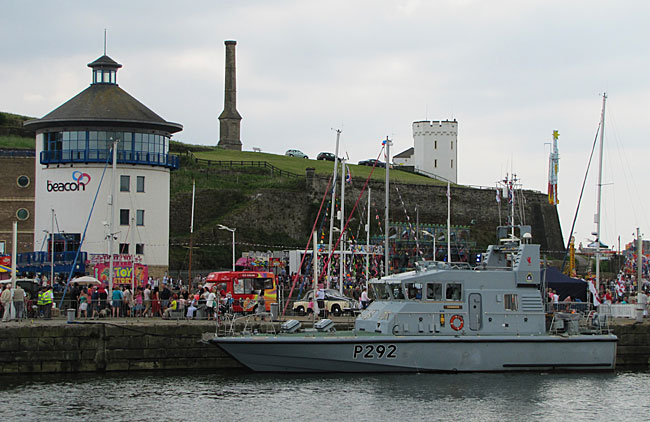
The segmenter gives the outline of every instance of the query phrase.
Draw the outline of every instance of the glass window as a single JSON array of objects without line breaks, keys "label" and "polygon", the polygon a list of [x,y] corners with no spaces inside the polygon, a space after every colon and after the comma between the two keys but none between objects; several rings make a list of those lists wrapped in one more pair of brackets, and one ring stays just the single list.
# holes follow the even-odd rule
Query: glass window
[{"label": "glass window", "polygon": [[119,246],[119,254],[129,254],[129,244],[127,243],[120,243]]},{"label": "glass window", "polygon": [[518,308],[517,303],[517,294],[505,294],[504,297],[504,304],[505,310],[513,311],[517,311]]},{"label": "glass window", "polygon": [[440,283],[427,283],[426,298],[426,299],[435,300],[442,300],[442,284]]},{"label": "glass window", "polygon": [[130,176],[128,175],[121,175],[120,178],[120,192],[130,192]]},{"label": "glass window", "polygon": [[447,283],[446,288],[446,300],[460,301],[462,297],[462,285],[459,283]]},{"label": "glass window", "polygon": [[144,226],[144,210],[137,210],[136,219],[136,225],[139,226]]},{"label": "glass window", "polygon": [[437,168],[437,159],[434,159],[434,168]]},{"label": "glass window", "polygon": [[386,300],[390,298],[386,284],[373,284],[375,283],[371,284],[372,290],[374,293],[374,297],[379,300]]},{"label": "glass window", "polygon": [[137,176],[136,182],[137,180],[137,186],[136,188],[137,192],[145,192],[145,176]]},{"label": "glass window", "polygon": [[120,225],[129,225],[129,209],[121,209],[120,212]]},{"label": "glass window", "polygon": [[28,210],[24,208],[21,208],[17,210],[16,214],[16,218],[19,220],[23,221],[28,219],[29,217],[29,212]]},{"label": "glass window", "polygon": [[0,241],[0,254],[5,254],[5,250],[6,246],[4,245],[6,245],[5,241]]},{"label": "glass window", "polygon": [[137,244],[136,245],[136,254],[139,255],[143,255],[144,253],[144,244],[139,243]]},{"label": "glass window", "polygon": [[29,186],[30,184],[30,179],[29,177],[25,175],[22,175],[17,178],[17,183],[18,187],[23,188],[25,188]]},{"label": "glass window", "polygon": [[451,167],[452,169],[454,165],[453,162],[453,158],[451,161]]},{"label": "glass window", "polygon": [[408,283],[406,284],[406,288],[407,294],[409,299],[422,299],[422,285],[419,283]]},{"label": "glass window", "polygon": [[393,284],[392,286],[391,284],[392,294],[394,299],[405,299],[403,289],[401,284]]},{"label": "glass window", "polygon": [[453,141],[451,141],[451,150],[453,150]]}]

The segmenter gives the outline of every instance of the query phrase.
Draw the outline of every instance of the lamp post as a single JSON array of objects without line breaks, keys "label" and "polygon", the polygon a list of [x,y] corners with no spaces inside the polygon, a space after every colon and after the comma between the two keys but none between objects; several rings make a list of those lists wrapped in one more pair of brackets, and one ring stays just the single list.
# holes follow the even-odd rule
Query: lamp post
[{"label": "lamp post", "polygon": [[236,228],[230,228],[220,224],[218,224],[218,228],[222,230],[226,230],[231,232],[232,234],[232,271],[235,271],[235,234]]},{"label": "lamp post", "polygon": [[432,246],[433,250],[432,257],[433,262],[437,261],[436,260],[436,246],[435,231],[435,227],[434,230],[434,234],[432,234],[429,232],[425,230],[422,230],[421,233],[422,235],[431,237],[432,239]]}]

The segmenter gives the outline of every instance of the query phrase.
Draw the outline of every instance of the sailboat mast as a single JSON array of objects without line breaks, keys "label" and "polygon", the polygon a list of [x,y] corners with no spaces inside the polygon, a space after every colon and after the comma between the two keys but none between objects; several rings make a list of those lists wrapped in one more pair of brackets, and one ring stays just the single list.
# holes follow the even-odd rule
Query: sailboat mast
[{"label": "sailboat mast", "polygon": [[[330,221],[329,239],[328,248],[328,254],[330,255],[329,262],[331,260],[332,252],[332,242],[333,238],[334,218],[335,206],[336,192],[337,174],[338,160],[340,135],[342,131],[339,129],[336,130],[337,135],[336,138],[335,155],[333,175],[332,190],[331,202]],[[327,276],[326,285],[329,289],[330,276],[331,272],[331,265],[327,264]]]},{"label": "sailboat mast", "polygon": [[191,292],[192,284],[192,262],[193,240],[193,231],[194,217],[195,195],[195,180],[193,180],[192,197],[191,217],[190,236],[189,255],[188,278],[188,291]]},{"label": "sailboat mast", "polygon": [[345,250],[345,236],[344,232],[345,224],[345,208],[344,203],[345,199],[346,167],[346,161],[344,158],[341,162],[341,203],[340,210],[341,214],[340,225],[340,241],[339,276],[339,293],[343,294],[343,288],[345,268],[345,258],[344,254]]},{"label": "sailboat mast", "polygon": [[599,157],[599,165],[597,191],[597,208],[595,216],[596,230],[596,291],[599,292],[600,274],[600,247],[601,243],[600,236],[601,195],[602,185],[603,149],[604,137],[605,115],[605,109],[607,96],[604,92],[603,99],[601,117],[600,134]]},{"label": "sailboat mast", "polygon": [[389,238],[389,225],[390,227],[389,218],[389,179],[390,157],[390,148],[391,142],[388,136],[385,141],[386,152],[385,155],[386,158],[385,163],[385,248],[384,252],[385,266],[385,271],[384,275],[387,276],[389,273],[390,264],[389,263],[390,259]]}]

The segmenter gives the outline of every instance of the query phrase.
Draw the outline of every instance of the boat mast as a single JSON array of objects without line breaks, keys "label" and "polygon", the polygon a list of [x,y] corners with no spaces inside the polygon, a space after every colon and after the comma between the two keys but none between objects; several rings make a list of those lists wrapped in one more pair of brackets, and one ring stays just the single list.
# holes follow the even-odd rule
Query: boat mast
[{"label": "boat mast", "polygon": [[113,257],[114,249],[114,227],[115,213],[116,187],[116,175],[117,153],[117,145],[119,141],[117,138],[112,141],[112,164],[110,206],[110,216],[109,249],[109,276],[108,295],[109,301],[112,296],[112,292],[114,272],[114,255]]},{"label": "boat mast", "polygon": [[368,204],[367,217],[366,232],[367,236],[366,253],[366,266],[365,270],[366,280],[366,289],[368,288],[369,272],[369,264],[370,242],[370,211],[371,213],[370,205],[371,193],[371,189],[369,186],[368,191]]},{"label": "boat mast", "polygon": [[340,218],[340,242],[339,277],[339,293],[343,294],[343,288],[345,265],[345,259],[344,255],[345,249],[345,237],[344,233],[345,221],[345,209],[344,202],[345,198],[346,168],[346,161],[344,158],[341,162],[341,195]]},{"label": "boat mast", "polygon": [[599,166],[597,190],[597,210],[595,215],[596,231],[596,291],[599,292],[600,268],[600,246],[601,242],[600,237],[600,228],[601,200],[602,178],[603,151],[605,116],[605,109],[607,96],[604,92],[603,99],[601,117],[599,155]]},{"label": "boat mast", "polygon": [[390,157],[390,148],[391,142],[387,136],[384,142],[386,147],[385,158],[386,156],[385,165],[385,249],[384,253],[385,265],[385,271],[384,275],[387,276],[389,272],[390,265],[389,264],[390,259],[389,240],[389,179]]},{"label": "boat mast", "polygon": [[[329,240],[328,247],[328,253],[330,257],[327,261],[331,260],[332,254],[332,245],[333,235],[334,221],[335,203],[336,193],[337,171],[338,163],[339,145],[341,130],[337,128],[336,132],[337,134],[336,138],[335,155],[333,175],[331,203],[330,220]],[[331,265],[328,264],[327,269],[327,277],[326,284],[328,288],[329,286],[331,270]]]},{"label": "boat mast", "polygon": [[192,290],[192,262],[193,240],[193,231],[194,217],[195,195],[195,180],[193,179],[192,197],[191,218],[190,234],[189,255],[188,278],[188,291],[191,292]]}]

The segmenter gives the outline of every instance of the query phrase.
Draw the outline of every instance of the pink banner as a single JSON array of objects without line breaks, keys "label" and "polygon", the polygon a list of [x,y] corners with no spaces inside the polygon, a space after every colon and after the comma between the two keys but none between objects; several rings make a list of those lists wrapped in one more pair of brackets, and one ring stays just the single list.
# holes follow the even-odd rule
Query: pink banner
[{"label": "pink banner", "polygon": [[[127,284],[131,286],[132,280],[132,265],[129,263],[114,262],[113,288],[119,285]],[[148,269],[146,265],[136,263],[133,268],[135,277],[134,277],[135,286],[143,286],[148,279]],[[94,276],[103,283],[108,284],[110,271],[110,265],[107,263],[97,263],[94,268]]]}]

